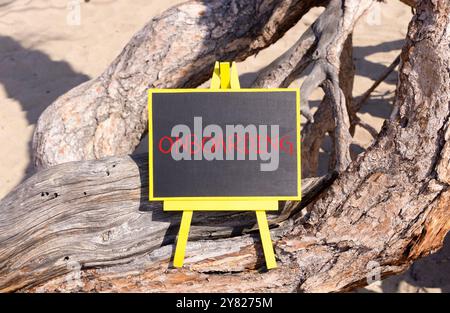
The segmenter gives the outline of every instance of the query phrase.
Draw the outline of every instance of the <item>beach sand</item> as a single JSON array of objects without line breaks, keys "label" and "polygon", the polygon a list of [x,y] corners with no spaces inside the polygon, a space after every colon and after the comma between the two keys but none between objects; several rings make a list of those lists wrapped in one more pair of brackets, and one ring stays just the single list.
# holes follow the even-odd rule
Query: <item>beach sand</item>
[{"label": "beach sand", "polygon": [[[0,164],[0,199],[34,171],[30,155],[30,142],[35,124],[42,111],[59,96],[82,82],[101,74],[122,49],[134,33],[153,17],[174,4],[182,2],[173,0],[160,1],[138,0],[131,1],[119,0],[103,0],[81,1],[81,16],[80,25],[67,25],[68,0],[0,0],[0,141],[1,145]],[[354,86],[354,96],[361,95],[398,55],[403,44],[411,14],[411,9],[397,1],[389,1],[384,4],[379,4],[366,16],[361,19],[354,32],[354,59],[357,73]],[[431,292],[450,291],[450,243],[447,237],[446,245],[440,252],[417,262],[405,273],[371,285],[359,292]],[[261,69],[289,48],[324,9],[316,8],[309,13],[277,43],[242,62],[238,66],[242,87],[248,87]],[[389,117],[397,79],[395,70],[377,89],[358,115],[379,131],[385,118]],[[372,139],[366,131],[357,128],[354,151],[359,152],[370,145]],[[324,169],[330,148],[329,143],[324,145],[320,161]],[[313,95],[312,104],[317,105],[323,94],[319,89]],[[136,152],[146,152],[148,148],[145,139]],[[293,82],[292,87],[299,87],[304,76]]]}]

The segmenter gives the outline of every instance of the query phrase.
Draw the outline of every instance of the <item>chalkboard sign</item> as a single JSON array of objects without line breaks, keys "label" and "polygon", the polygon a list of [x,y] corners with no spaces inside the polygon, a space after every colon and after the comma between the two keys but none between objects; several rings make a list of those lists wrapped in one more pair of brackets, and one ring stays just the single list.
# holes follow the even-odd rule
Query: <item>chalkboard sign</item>
[{"label": "chalkboard sign", "polygon": [[299,91],[295,89],[229,89],[225,90],[197,89],[151,89],[149,93],[149,200],[250,200],[254,199],[299,200],[301,196],[300,175],[300,124]]}]

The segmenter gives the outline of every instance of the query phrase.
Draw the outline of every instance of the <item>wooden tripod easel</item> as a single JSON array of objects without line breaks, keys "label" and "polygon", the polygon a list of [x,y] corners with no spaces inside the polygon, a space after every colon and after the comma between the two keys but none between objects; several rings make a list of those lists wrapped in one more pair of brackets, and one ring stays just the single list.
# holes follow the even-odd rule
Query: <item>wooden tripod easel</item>
[{"label": "wooden tripod easel", "polygon": [[[266,215],[266,211],[271,210],[278,210],[278,200],[178,200],[165,200],[164,205],[164,211],[183,211],[176,247],[173,265],[176,267],[183,267],[185,252],[193,211],[255,211],[259,228],[262,245],[265,257],[266,265],[268,269],[276,268],[276,262]],[[211,90],[224,89],[240,89],[239,79],[235,63],[233,62],[230,69],[230,62],[216,62],[210,86]]]}]

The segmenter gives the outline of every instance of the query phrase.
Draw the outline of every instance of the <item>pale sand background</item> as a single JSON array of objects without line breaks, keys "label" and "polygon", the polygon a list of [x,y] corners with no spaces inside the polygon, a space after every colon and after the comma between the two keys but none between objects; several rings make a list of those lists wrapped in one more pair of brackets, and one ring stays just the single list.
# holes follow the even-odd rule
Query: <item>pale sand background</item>
[{"label": "pale sand background", "polygon": [[[34,171],[30,161],[30,141],[35,123],[44,109],[59,96],[80,83],[100,74],[117,55],[133,34],[154,16],[180,1],[174,0],[115,0],[101,0],[81,1],[81,26],[69,26],[66,21],[68,0],[0,0],[0,199]],[[380,4],[366,17],[359,22],[354,35],[354,55],[357,72],[354,88],[355,97],[365,91],[373,81],[394,59],[400,51],[411,15],[410,9],[397,1],[389,0],[387,4]],[[406,273],[374,284],[366,290],[377,291],[450,292],[450,237],[440,252],[418,262]],[[249,86],[258,71],[291,46],[323,9],[314,9],[306,16],[277,43],[238,65],[242,86]],[[359,115],[378,130],[390,112],[396,81],[396,71],[382,83]],[[356,137],[358,144],[353,147],[358,152],[370,144],[371,138],[364,130],[358,129]],[[329,146],[325,145],[321,160],[325,165]],[[144,142],[137,150],[144,153],[148,147]],[[317,90],[313,100],[319,100],[323,94]],[[302,77],[292,85],[299,88]]]}]

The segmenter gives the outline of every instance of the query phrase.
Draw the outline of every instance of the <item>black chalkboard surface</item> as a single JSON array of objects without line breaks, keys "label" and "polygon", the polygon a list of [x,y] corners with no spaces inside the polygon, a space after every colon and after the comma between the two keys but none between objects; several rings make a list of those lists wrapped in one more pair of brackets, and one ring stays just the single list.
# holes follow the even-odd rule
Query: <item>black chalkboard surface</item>
[{"label": "black chalkboard surface", "polygon": [[150,200],[201,200],[268,199],[289,200],[300,199],[300,142],[299,91],[295,89],[243,89],[229,90],[189,89],[156,89],[149,91],[149,154]]}]

